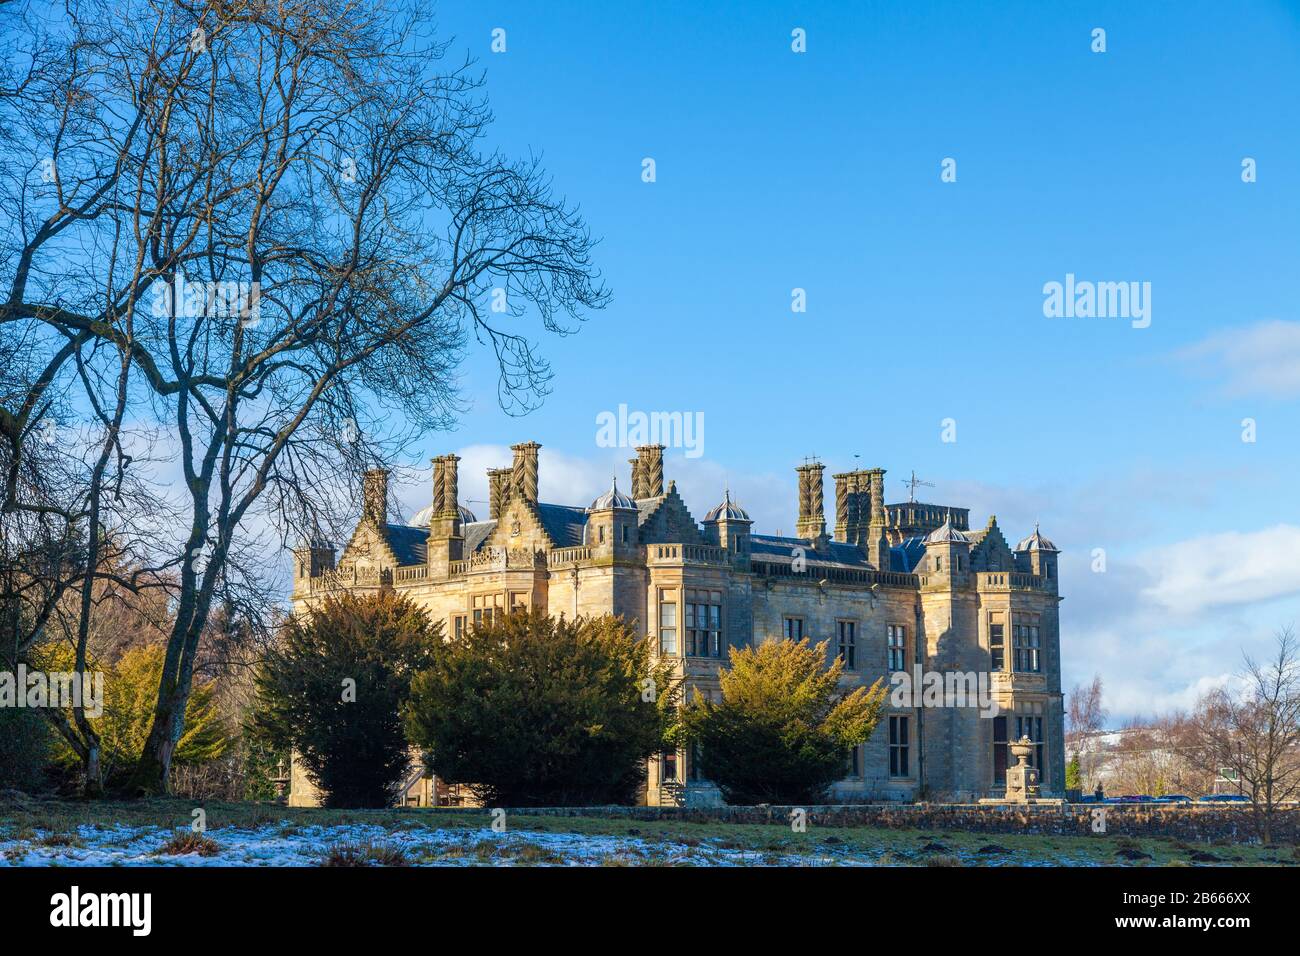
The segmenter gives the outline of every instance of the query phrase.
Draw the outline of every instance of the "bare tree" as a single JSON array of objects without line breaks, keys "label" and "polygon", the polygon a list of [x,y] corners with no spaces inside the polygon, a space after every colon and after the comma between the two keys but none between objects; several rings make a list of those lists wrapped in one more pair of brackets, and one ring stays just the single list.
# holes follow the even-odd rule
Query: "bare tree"
[{"label": "bare tree", "polygon": [[1100,675],[1095,675],[1090,684],[1086,686],[1076,684],[1068,695],[1066,709],[1066,725],[1065,732],[1066,746],[1071,758],[1079,760],[1080,771],[1085,787],[1094,775],[1095,768],[1087,758],[1092,750],[1093,738],[1103,730],[1108,715],[1103,703],[1103,687]]},{"label": "bare tree", "polygon": [[1300,795],[1300,645],[1291,626],[1277,631],[1272,658],[1261,663],[1246,654],[1243,675],[1244,689],[1240,694],[1224,688],[1203,697],[1194,716],[1194,743],[1188,754],[1208,773],[1228,769],[1237,775],[1250,798],[1258,832],[1265,843],[1272,842],[1272,824],[1279,805]]},{"label": "bare tree", "polygon": [[[100,437],[85,487],[90,512],[102,501],[105,481],[132,473],[133,430],[141,421],[163,426],[162,452],[174,462],[175,480],[154,477],[160,501],[185,516],[178,528],[158,521],[153,540],[159,570],[175,576],[175,607],[152,729],[132,787],[142,792],[164,792],[210,611],[265,591],[259,555],[268,542],[340,528],[357,472],[400,454],[414,434],[448,425],[458,410],[455,374],[471,336],[494,351],[501,402],[512,412],[527,409],[546,392],[549,368],[514,322],[531,312],[552,332],[608,300],[590,259],[592,240],[575,209],[554,196],[536,160],[511,161],[483,147],[490,116],[470,62],[444,67],[447,49],[421,15],[400,5],[354,0],[206,0],[69,0],[65,24],[32,42],[61,43],[58,65],[0,100],[0,126],[21,131],[12,176],[0,182],[0,280],[6,284],[0,331],[27,342],[39,369],[4,423],[6,438],[27,433],[47,382],[77,381]],[[85,544],[99,540],[92,513]],[[82,587],[84,618],[94,589]]]}]

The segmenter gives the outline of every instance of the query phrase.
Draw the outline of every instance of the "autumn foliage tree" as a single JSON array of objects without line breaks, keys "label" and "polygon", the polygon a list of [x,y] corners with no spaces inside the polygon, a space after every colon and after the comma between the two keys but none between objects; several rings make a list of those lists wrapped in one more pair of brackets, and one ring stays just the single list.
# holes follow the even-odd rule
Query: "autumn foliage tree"
[{"label": "autumn foliage tree", "polygon": [[722,700],[718,703],[698,695],[686,709],[682,723],[683,738],[697,746],[703,775],[718,785],[729,804],[773,803],[778,804],[816,803],[822,801],[831,783],[845,775],[846,753],[869,739],[879,721],[887,692],[881,682],[844,693],[838,686],[844,662],[838,659],[827,665],[827,643],[812,646],[806,641],[772,641],[753,648],[731,649],[731,668],[720,673]]},{"label": "autumn foliage tree", "polygon": [[[131,647],[103,674],[102,716],[89,719],[100,742],[105,786],[111,789],[129,776],[144,747],[152,721],[157,687],[162,673],[164,649],[157,643]],[[211,682],[197,682],[189,698],[183,726],[174,757],[173,768],[193,767],[215,760],[224,755],[232,744],[231,731],[222,720],[215,700],[216,686]],[[80,755],[63,738],[57,738],[53,754],[55,763],[67,770],[83,770]],[[71,652],[64,649],[44,661],[51,670],[65,669],[71,662]],[[92,671],[97,665],[91,661]]]},{"label": "autumn foliage tree", "polygon": [[463,639],[439,647],[432,667],[415,678],[407,721],[413,741],[430,752],[435,773],[449,782],[466,784],[486,804],[504,806],[588,805],[632,802],[644,778],[644,759],[660,750],[676,710],[676,689],[667,666],[652,661],[649,643],[620,618],[610,616],[559,621],[538,611],[517,612],[485,626],[472,628]]},{"label": "autumn foliage tree", "polygon": [[270,650],[256,678],[257,705],[249,727],[254,740],[280,750],[295,750],[309,777],[321,792],[326,807],[383,807],[391,805],[412,762],[401,716],[414,674],[433,665],[435,648],[441,644],[443,630],[423,610],[390,589],[371,594],[351,594],[329,597],[307,614],[286,621],[279,644]]}]

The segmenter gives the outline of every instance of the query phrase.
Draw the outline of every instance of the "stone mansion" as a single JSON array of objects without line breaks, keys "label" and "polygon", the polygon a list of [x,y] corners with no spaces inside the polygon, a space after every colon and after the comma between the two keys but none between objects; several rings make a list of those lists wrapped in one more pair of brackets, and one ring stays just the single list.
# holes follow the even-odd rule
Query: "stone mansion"
[{"label": "stone mansion", "polygon": [[[834,474],[834,525],[827,533],[822,463],[798,466],[798,514],[794,537],[757,534],[747,513],[727,492],[699,523],[664,472],[663,445],[640,446],[631,462],[630,495],[613,486],[586,507],[538,501],[539,444],[515,444],[511,465],[489,470],[489,514],[481,521],[458,501],[457,455],[434,458],[433,503],[404,524],[389,522],[387,473],[376,469],[365,475],[361,521],[341,554],[322,542],[295,550],[293,602],[297,612],[331,590],[397,589],[427,609],[453,637],[478,622],[520,607],[535,607],[557,616],[616,614],[636,623],[685,679],[687,693],[718,694],[718,673],[731,647],[807,637],[843,658],[846,689],[901,672],[979,675],[997,707],[981,709],[972,701],[914,699],[904,708],[891,702],[870,740],[846,757],[845,775],[831,790],[834,802],[931,799],[972,800],[1003,795],[1010,743],[1028,735],[1045,797],[1064,793],[1063,711],[1060,678],[1057,548],[1036,530],[1012,549],[993,516],[980,530],[970,530],[968,509],[908,501],[886,504],[883,468]],[[717,803],[719,791],[700,775],[690,752],[665,752],[650,760],[643,801],[651,805]],[[407,804],[453,804],[469,798],[459,788],[415,769],[402,797]],[[291,771],[290,803],[310,806],[318,797],[297,765]]]}]

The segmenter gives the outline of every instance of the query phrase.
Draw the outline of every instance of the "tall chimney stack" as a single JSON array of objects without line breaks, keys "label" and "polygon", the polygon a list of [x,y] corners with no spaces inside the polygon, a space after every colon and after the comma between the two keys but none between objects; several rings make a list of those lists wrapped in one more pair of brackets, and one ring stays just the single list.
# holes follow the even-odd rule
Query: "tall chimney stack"
[{"label": "tall chimney stack", "polygon": [[443,456],[438,456],[431,459],[433,470],[432,505],[431,516],[435,517],[441,515],[445,509],[445,483],[444,479],[445,469]]},{"label": "tall chimney stack", "polygon": [[458,465],[459,457],[453,454],[442,456],[443,465],[442,470],[442,509],[445,514],[459,516],[458,489]]},{"label": "tall chimney stack", "polygon": [[655,444],[636,447],[641,461],[640,471],[644,494],[635,497],[658,497],[664,495],[664,480],[663,453],[665,446],[661,444]]},{"label": "tall chimney stack", "polygon": [[381,528],[386,523],[387,515],[388,470],[380,468],[366,470],[363,477],[362,513],[363,519]]},{"label": "tall chimney stack", "polygon": [[512,468],[511,495],[520,495],[525,500],[536,506],[538,499],[538,451],[542,445],[532,441],[511,446],[514,456]]},{"label": "tall chimney stack", "polygon": [[860,518],[859,472],[848,472],[834,475],[836,497],[834,536],[836,540],[855,544]]},{"label": "tall chimney stack", "polygon": [[824,467],[821,463],[813,462],[799,466],[796,470],[799,475],[799,516],[796,526],[796,535],[814,542],[815,547],[817,541],[825,536],[823,475]]},{"label": "tall chimney stack", "polygon": [[503,468],[491,468],[487,470],[489,489],[489,519],[498,520],[505,503],[508,499],[513,468],[508,467]]},{"label": "tall chimney stack", "polygon": [[629,459],[629,463],[631,466],[631,495],[633,499],[640,499],[648,497],[644,492],[644,484],[641,466],[641,457],[639,456]]},{"label": "tall chimney stack", "polygon": [[868,561],[879,571],[890,571],[890,552],[886,532],[886,517],[884,501],[884,483],[885,469],[876,468],[864,473],[869,484],[869,489],[864,481],[863,490],[864,505],[869,509],[862,517],[866,528],[866,545]]},{"label": "tall chimney stack", "polygon": [[433,458],[434,472],[434,492],[427,551],[427,559],[431,578],[435,580],[446,580],[449,576],[451,562],[462,560],[463,554],[463,541],[460,515],[458,507],[458,485],[457,464],[460,458],[452,453]]}]

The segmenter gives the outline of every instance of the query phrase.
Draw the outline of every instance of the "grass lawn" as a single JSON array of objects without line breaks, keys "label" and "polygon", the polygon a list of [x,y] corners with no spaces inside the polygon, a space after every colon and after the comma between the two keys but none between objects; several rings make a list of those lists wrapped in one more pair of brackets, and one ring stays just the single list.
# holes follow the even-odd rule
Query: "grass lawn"
[{"label": "grass lawn", "polygon": [[[401,809],[372,811],[285,807],[269,804],[206,802],[207,835],[220,847],[224,842],[240,849],[224,858],[217,852],[200,853],[228,866],[263,862],[257,845],[290,839],[316,847],[323,858],[339,847],[345,859],[359,854],[371,862],[520,864],[580,862],[589,865],[833,865],[976,866],[985,865],[1300,866],[1300,849],[1289,846],[1191,844],[1171,839],[1100,835],[1088,837],[856,827],[810,827],[802,834],[780,825],[612,818],[598,814],[572,817],[508,815],[506,840],[493,833],[486,810]],[[83,849],[129,845],[145,834],[156,834],[158,845],[191,826],[194,803],[173,798],[111,803],[31,799],[0,802],[0,851],[10,863],[59,864],[63,852],[73,861]],[[154,848],[148,854],[187,852]],[[301,856],[288,859],[289,865],[302,864]]]}]

